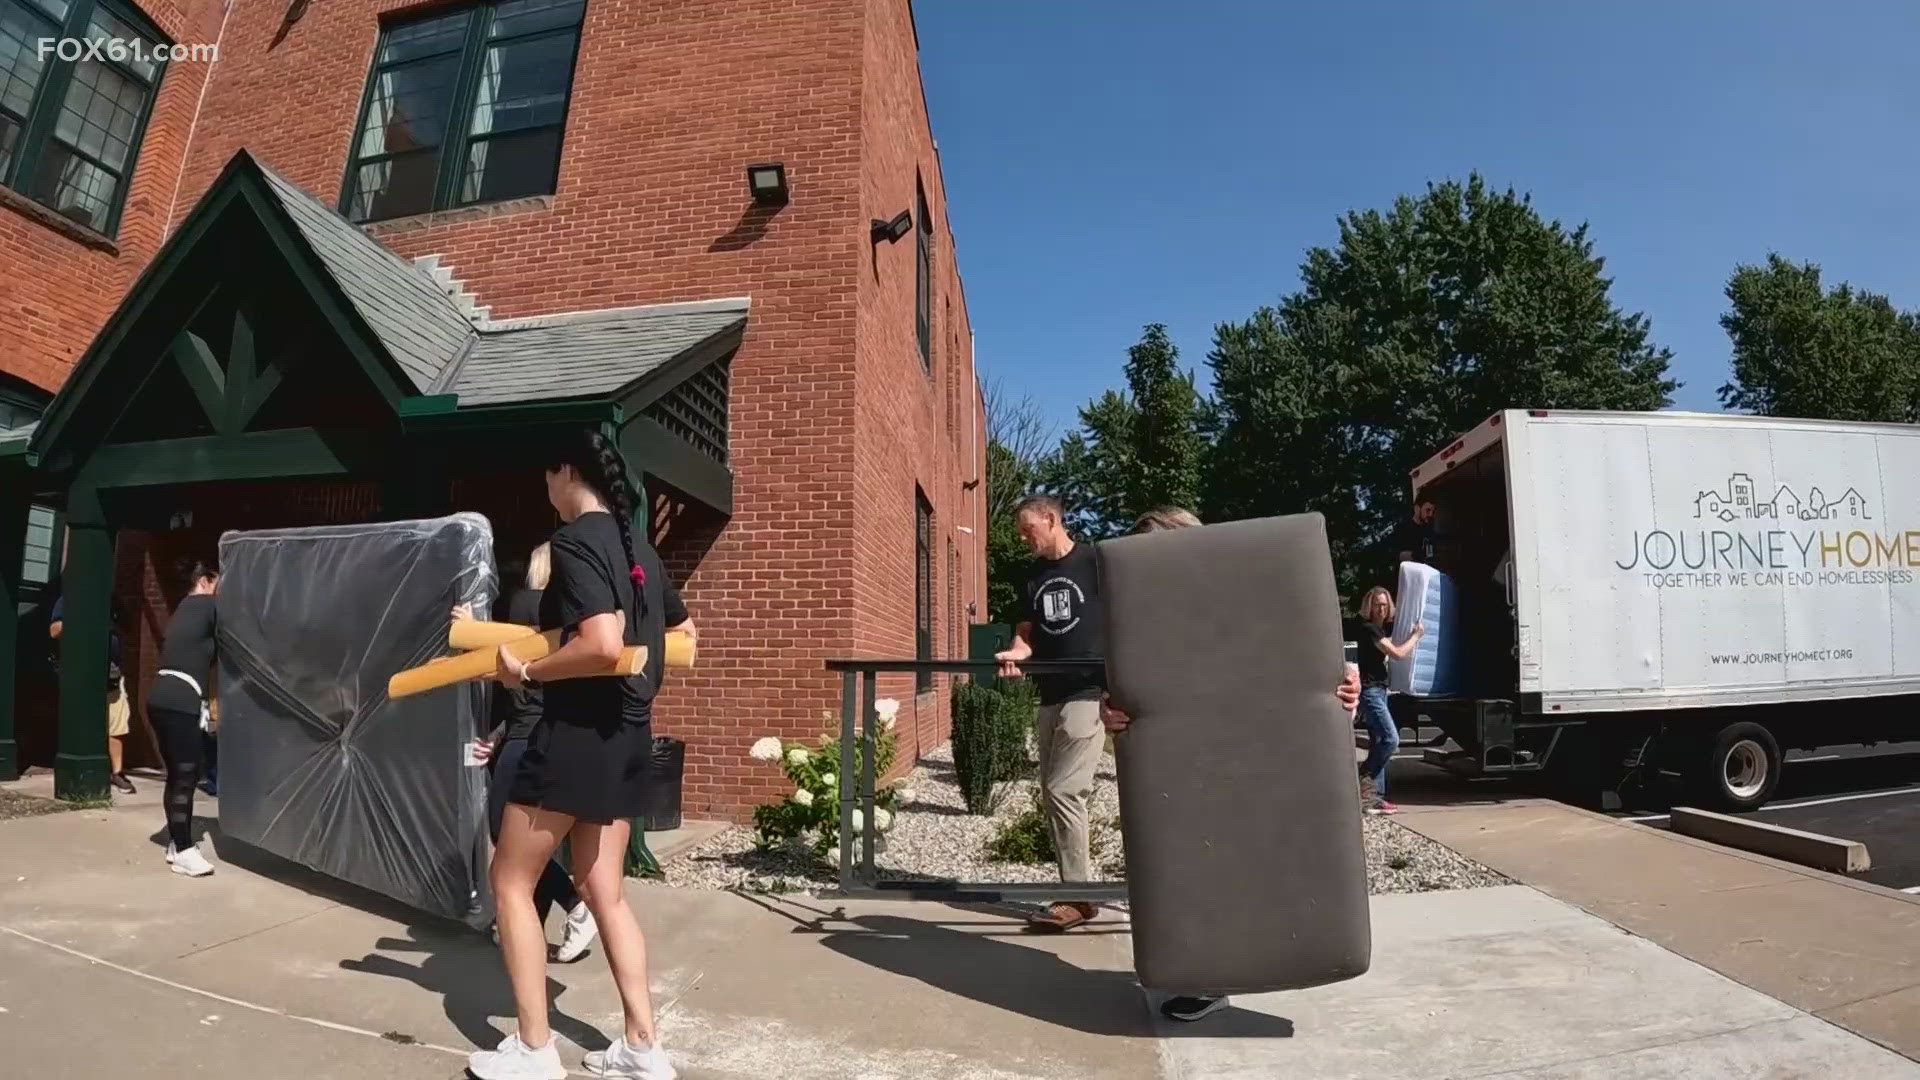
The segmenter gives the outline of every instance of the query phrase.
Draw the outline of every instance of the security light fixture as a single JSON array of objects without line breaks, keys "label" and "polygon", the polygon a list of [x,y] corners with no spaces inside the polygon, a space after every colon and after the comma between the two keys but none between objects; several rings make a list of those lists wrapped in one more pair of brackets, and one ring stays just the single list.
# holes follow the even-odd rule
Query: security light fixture
[{"label": "security light fixture", "polygon": [[912,216],[910,210],[903,210],[890,221],[874,218],[871,222],[870,237],[873,244],[883,240],[894,244],[908,234],[912,227]]},{"label": "security light fixture", "polygon": [[778,162],[750,166],[746,169],[750,192],[755,202],[762,206],[781,206],[788,203],[790,195],[783,164]]}]

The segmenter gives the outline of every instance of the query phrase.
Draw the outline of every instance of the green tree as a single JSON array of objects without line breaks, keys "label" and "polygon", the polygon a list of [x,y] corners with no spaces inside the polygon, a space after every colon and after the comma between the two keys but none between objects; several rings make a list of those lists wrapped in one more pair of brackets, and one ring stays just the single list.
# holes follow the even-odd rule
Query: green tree
[{"label": "green tree", "polygon": [[1920,414],[1920,330],[1914,315],[1899,313],[1885,297],[1842,285],[1824,291],[1819,267],[1811,263],[1796,264],[1774,254],[1764,266],[1740,265],[1725,288],[1730,309],[1720,320],[1732,342],[1732,380],[1718,390],[1722,404],[1731,409],[1772,416],[1871,421],[1913,422]]},{"label": "green tree", "polygon": [[1080,410],[1080,428],[1065,437],[1040,474],[1046,491],[1060,497],[1069,510],[1069,527],[1081,539],[1098,540],[1125,533],[1140,514],[1159,506],[1198,507],[1206,445],[1204,404],[1191,371],[1180,370],[1178,352],[1162,324],[1149,324],[1130,351],[1124,369],[1127,391],[1108,391]]},{"label": "green tree", "polygon": [[1410,470],[1454,437],[1504,407],[1652,410],[1667,405],[1677,384],[1666,377],[1670,352],[1651,343],[1647,319],[1616,308],[1585,225],[1570,229],[1542,218],[1525,195],[1493,190],[1476,174],[1466,181],[1430,184],[1423,196],[1403,196],[1389,209],[1352,212],[1340,221],[1337,247],[1310,249],[1301,268],[1302,289],[1246,322],[1219,327],[1210,358],[1217,395],[1209,425],[1214,437],[1206,504],[1215,516],[1241,517],[1315,509],[1325,513],[1344,587],[1386,570],[1383,540],[1407,514]]},{"label": "green tree", "polygon": [[1141,341],[1130,348],[1125,373],[1134,410],[1130,435],[1134,470],[1124,486],[1127,517],[1133,517],[1159,506],[1197,507],[1204,450],[1201,399],[1192,372],[1179,369],[1179,353],[1161,323],[1146,326]]}]

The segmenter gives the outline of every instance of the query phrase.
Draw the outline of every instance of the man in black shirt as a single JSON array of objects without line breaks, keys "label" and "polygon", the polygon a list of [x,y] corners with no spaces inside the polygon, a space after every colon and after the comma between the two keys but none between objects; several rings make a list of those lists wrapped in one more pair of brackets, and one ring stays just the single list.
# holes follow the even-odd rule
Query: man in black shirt
[{"label": "man in black shirt", "polygon": [[[1436,556],[1435,506],[1433,500],[1423,494],[1417,496],[1413,508],[1411,521],[1404,524],[1397,532],[1395,545],[1399,562],[1412,561],[1432,565]],[[1396,562],[1394,569],[1397,576],[1398,568]]]},{"label": "man in black shirt", "polygon": [[[997,654],[1004,675],[1016,675],[1021,660],[1094,659],[1104,655],[1104,621],[1095,548],[1076,543],[1064,527],[1061,503],[1049,496],[1031,496],[1015,510],[1017,531],[1036,556],[1025,587],[1026,619],[1017,626],[1011,648]],[[1083,673],[1035,675],[1040,707],[1035,727],[1041,791],[1063,881],[1092,881],[1088,808],[1105,738],[1099,707],[1104,693],[1104,670],[1095,667]],[[1029,928],[1041,932],[1060,932],[1090,921],[1096,909],[1086,902],[1058,902]]]}]

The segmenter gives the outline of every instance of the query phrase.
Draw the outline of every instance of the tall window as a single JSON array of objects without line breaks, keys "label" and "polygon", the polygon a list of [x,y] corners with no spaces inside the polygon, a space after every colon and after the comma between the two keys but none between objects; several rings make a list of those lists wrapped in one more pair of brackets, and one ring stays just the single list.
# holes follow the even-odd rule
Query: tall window
[{"label": "tall window", "polygon": [[554,192],[585,0],[496,0],[384,28],[356,131],[342,211],[359,222]]},{"label": "tall window", "polygon": [[[933,511],[924,494],[916,488],[916,659],[923,662],[933,660],[934,627],[933,616],[933,568],[934,564]],[[916,690],[922,692],[933,689],[933,674],[922,671],[916,675]]]},{"label": "tall window", "polygon": [[931,252],[932,228],[923,186],[916,178],[916,245],[917,251],[916,300],[916,326],[919,351],[924,368],[931,372],[931,268]]},{"label": "tall window", "polygon": [[949,629],[948,642],[948,658],[959,659],[963,657],[960,645],[960,635],[961,615],[959,599],[959,563],[958,552],[950,536],[947,542],[947,621]]},{"label": "tall window", "polygon": [[[0,0],[0,182],[82,225],[109,236],[115,233],[140,142],[164,66],[153,54],[165,40],[132,10],[106,0]],[[42,41],[61,45],[43,54]]]}]

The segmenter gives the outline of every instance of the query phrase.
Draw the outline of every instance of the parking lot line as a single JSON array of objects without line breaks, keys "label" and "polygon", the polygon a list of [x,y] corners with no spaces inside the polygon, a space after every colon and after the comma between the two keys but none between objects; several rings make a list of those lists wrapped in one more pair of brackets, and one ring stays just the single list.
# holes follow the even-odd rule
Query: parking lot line
[{"label": "parking lot line", "polygon": [[1902,795],[1920,795],[1920,786],[1910,786],[1902,788],[1810,800],[1776,803],[1771,803],[1760,808],[1757,812],[1824,805],[1873,798]]}]

